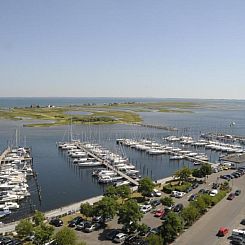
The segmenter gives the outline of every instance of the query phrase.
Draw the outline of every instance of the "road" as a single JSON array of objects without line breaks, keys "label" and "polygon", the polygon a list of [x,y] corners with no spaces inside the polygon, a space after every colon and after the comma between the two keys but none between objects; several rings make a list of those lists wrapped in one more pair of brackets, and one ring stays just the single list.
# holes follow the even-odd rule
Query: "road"
[{"label": "road", "polygon": [[[208,245],[206,244],[215,245],[221,245],[230,244],[230,240],[227,239],[231,234],[232,229],[238,228],[240,223],[241,219],[245,218],[245,190],[244,186],[245,182],[245,175],[237,179],[232,179],[232,190],[241,189],[242,191],[241,195],[230,201],[225,198],[215,206],[211,209],[186,231],[172,244],[177,245]],[[216,234],[218,230],[222,226],[229,227],[229,235],[222,238],[217,238]]]}]

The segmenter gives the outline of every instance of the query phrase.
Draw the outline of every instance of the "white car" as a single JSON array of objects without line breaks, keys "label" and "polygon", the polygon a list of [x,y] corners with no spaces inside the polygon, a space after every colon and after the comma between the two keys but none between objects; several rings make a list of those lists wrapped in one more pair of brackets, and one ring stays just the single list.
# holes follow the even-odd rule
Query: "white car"
[{"label": "white car", "polygon": [[181,198],[187,193],[183,192],[180,192],[176,193],[176,198]]},{"label": "white car", "polygon": [[162,194],[161,191],[160,191],[156,189],[153,190],[154,196],[159,197],[161,197]]},{"label": "white car", "polygon": [[218,194],[218,190],[215,189],[211,191],[210,196],[212,196],[212,197]]},{"label": "white car", "polygon": [[117,243],[121,243],[122,242],[126,239],[127,235],[123,233],[118,233],[113,240],[113,241]]},{"label": "white car", "polygon": [[143,205],[140,209],[140,211],[144,213],[144,214],[148,212],[152,209],[152,206],[150,205]]}]

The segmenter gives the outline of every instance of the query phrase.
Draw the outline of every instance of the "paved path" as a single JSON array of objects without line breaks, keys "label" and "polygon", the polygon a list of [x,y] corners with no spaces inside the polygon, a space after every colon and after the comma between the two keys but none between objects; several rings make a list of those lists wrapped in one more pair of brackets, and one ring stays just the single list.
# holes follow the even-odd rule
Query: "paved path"
[{"label": "paved path", "polygon": [[[242,191],[241,195],[230,201],[225,198],[222,201],[212,208],[176,240],[173,244],[178,245],[206,245],[208,244],[213,245],[230,244],[230,241],[227,239],[231,234],[232,229],[238,228],[240,223],[241,219],[245,217],[245,190],[244,186],[245,182],[245,175],[237,179],[233,179],[233,192],[237,189],[241,189]],[[229,228],[229,235],[223,238],[217,238],[216,234],[218,230],[221,226],[225,226]]]}]

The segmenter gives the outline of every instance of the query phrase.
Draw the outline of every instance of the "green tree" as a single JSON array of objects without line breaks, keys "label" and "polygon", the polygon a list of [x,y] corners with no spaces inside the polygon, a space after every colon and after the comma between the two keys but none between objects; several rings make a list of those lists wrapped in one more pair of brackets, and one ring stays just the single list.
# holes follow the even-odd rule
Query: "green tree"
[{"label": "green tree", "polygon": [[144,178],[139,181],[138,191],[145,197],[150,195],[153,191],[155,185],[151,179],[147,177]]},{"label": "green tree", "polygon": [[148,226],[146,224],[142,223],[143,224],[139,224],[137,228],[138,232],[140,233],[144,233],[145,234],[148,230]]},{"label": "green tree", "polygon": [[197,208],[197,209],[200,214],[204,214],[205,213],[208,206],[205,202],[203,198],[202,197],[201,195],[200,197],[198,197],[194,202],[193,201],[191,205],[192,205]]},{"label": "green tree", "polygon": [[212,169],[210,164],[206,163],[204,164],[200,167],[200,171],[202,175],[203,176],[210,175],[212,173]]},{"label": "green tree", "polygon": [[65,227],[63,228],[56,233],[55,238],[55,239],[59,245],[75,245],[76,243],[76,234],[74,230],[67,228],[69,227]]},{"label": "green tree", "polygon": [[136,201],[132,200],[127,200],[125,203],[120,206],[118,214],[118,223],[124,225],[126,229],[131,229],[132,227],[136,227],[143,216],[143,215],[140,211],[139,205],[138,205]]},{"label": "green tree", "polygon": [[181,217],[183,218],[185,224],[188,226],[192,225],[194,221],[198,218],[199,214],[198,210],[195,206],[191,205],[189,205],[189,206],[183,209],[181,213]]},{"label": "green tree", "polygon": [[92,217],[94,212],[93,206],[91,205],[87,202],[86,203],[82,203],[80,206],[80,213],[86,216],[87,217]]},{"label": "green tree", "polygon": [[118,186],[117,189],[116,187],[117,195],[123,199],[125,199],[129,198],[131,191],[129,186],[127,185],[121,185],[123,186]]},{"label": "green tree", "polygon": [[36,209],[33,217],[33,220],[36,226],[38,226],[42,224],[45,219],[45,215],[41,212],[37,210]]},{"label": "green tree", "polygon": [[52,226],[44,224],[42,224],[34,228],[35,238],[35,243],[38,244],[44,244],[46,242],[50,241],[51,237],[52,237],[54,232],[54,228]]},{"label": "green tree", "polygon": [[227,192],[231,190],[229,189],[231,189],[228,181],[223,182],[225,183],[221,183],[220,188],[220,190],[224,191],[228,191]]},{"label": "green tree", "polygon": [[167,244],[175,240],[175,239],[183,229],[183,219],[177,214],[173,212],[169,212],[169,213],[166,218],[166,219],[161,228],[161,233],[164,240],[164,244]]},{"label": "green tree", "polygon": [[31,235],[31,234],[33,231],[33,225],[29,219],[22,219],[18,224],[15,229],[18,234],[19,237],[22,238],[26,237],[27,236]]},{"label": "green tree", "polygon": [[162,204],[163,205],[168,207],[172,207],[170,206],[174,205],[174,200],[170,197],[167,196],[160,199],[160,200]]},{"label": "green tree", "polygon": [[209,195],[207,194],[205,194],[201,196],[206,205],[206,207],[209,207],[212,203],[212,197]]},{"label": "green tree", "polygon": [[191,176],[192,172],[189,168],[185,167],[183,167],[183,168],[176,171],[175,176],[176,177],[180,179],[180,181],[184,182],[182,181],[185,181],[186,182],[190,176]]},{"label": "green tree", "polygon": [[110,217],[113,218],[116,214],[118,206],[116,200],[114,198],[106,196],[107,197],[103,197],[99,202],[97,202],[94,208],[95,209],[95,213],[102,216],[102,218],[106,219],[106,218]]},{"label": "green tree", "polygon": [[149,245],[161,245],[163,244],[163,240],[161,236],[154,234],[150,234],[152,235],[148,236],[146,240],[147,240]]},{"label": "green tree", "polygon": [[117,190],[115,186],[111,185],[110,185],[106,188],[105,195],[105,196],[114,197],[112,198],[117,198]]}]

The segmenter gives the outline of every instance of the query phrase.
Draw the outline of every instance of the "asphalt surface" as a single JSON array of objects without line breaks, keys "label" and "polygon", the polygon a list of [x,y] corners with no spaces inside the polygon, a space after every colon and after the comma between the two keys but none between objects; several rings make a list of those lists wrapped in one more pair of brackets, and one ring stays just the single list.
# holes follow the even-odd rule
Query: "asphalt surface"
[{"label": "asphalt surface", "polygon": [[[230,244],[229,236],[231,236],[232,229],[241,228],[245,228],[239,224],[242,219],[245,218],[245,174],[239,178],[231,180],[232,189],[233,193],[236,189],[241,189],[242,193],[238,196],[237,196],[232,200],[228,200],[225,198],[215,206],[212,208],[194,224],[179,237],[173,244],[178,245],[221,245]],[[216,236],[218,231],[221,226],[226,226],[229,230],[229,234],[224,237],[220,238]]]}]

